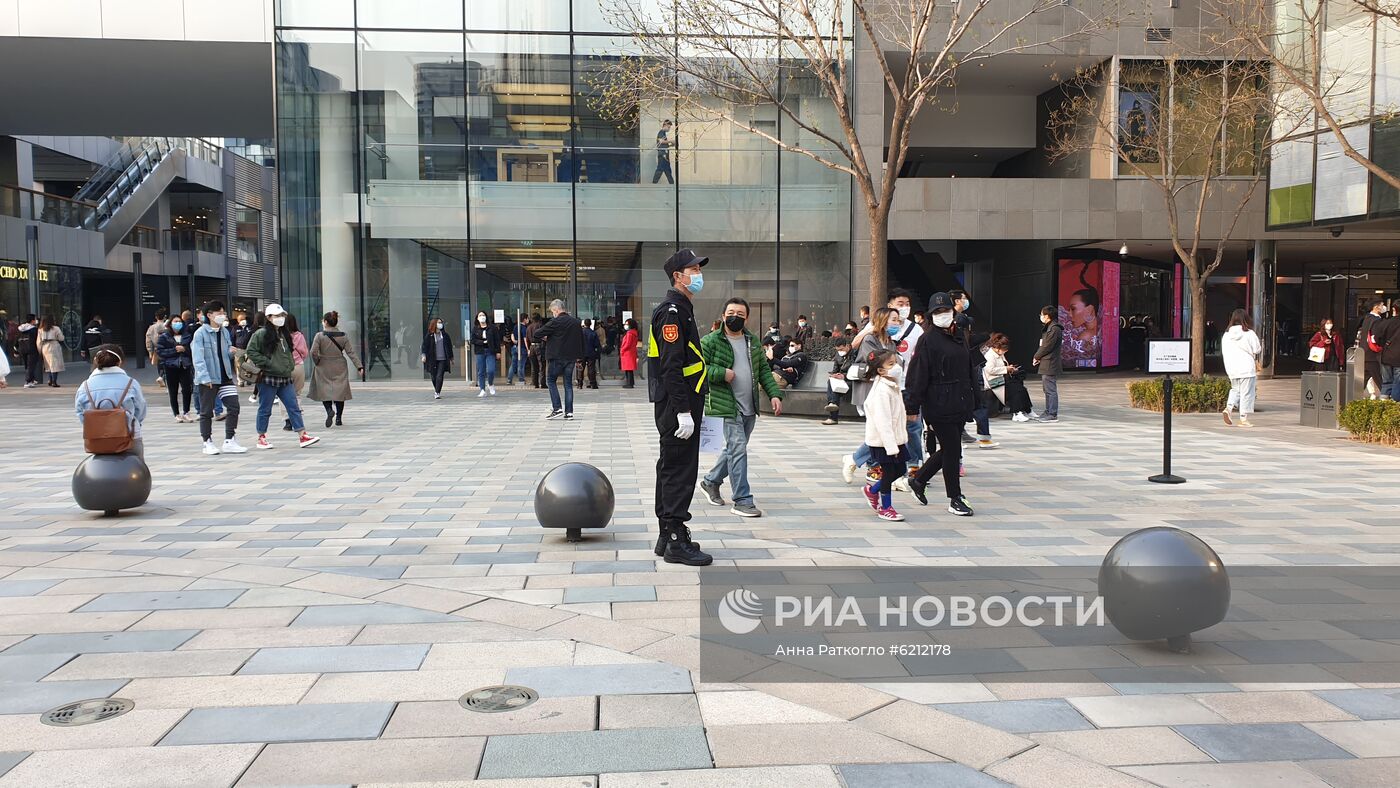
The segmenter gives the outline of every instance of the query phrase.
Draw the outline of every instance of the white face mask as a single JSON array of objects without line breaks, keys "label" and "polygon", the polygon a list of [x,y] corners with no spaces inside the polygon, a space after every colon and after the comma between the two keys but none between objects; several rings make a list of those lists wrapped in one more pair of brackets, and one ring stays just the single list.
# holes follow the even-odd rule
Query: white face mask
[{"label": "white face mask", "polygon": [[951,312],[944,312],[933,315],[931,319],[934,325],[940,328],[946,328],[952,325],[954,321],[954,314]]},{"label": "white face mask", "polygon": [[1330,331],[1334,328],[1332,323],[1327,323],[1325,324],[1324,325],[1324,329],[1328,331]]},{"label": "white face mask", "polygon": [[285,324],[286,320],[285,316],[279,316],[272,317],[268,320],[275,326],[280,328]]},{"label": "white face mask", "polygon": [[478,317],[478,323],[482,325],[487,325],[487,319],[484,315]]},{"label": "white face mask", "polygon": [[847,355],[847,351],[838,351],[840,350],[836,351],[836,355],[839,357],[843,357],[843,358]]},{"label": "white face mask", "polygon": [[215,326],[220,327],[227,325],[228,319],[226,315],[222,314],[216,314],[211,319],[211,321]]},{"label": "white face mask", "polygon": [[911,313],[911,307],[907,306],[902,306],[897,309],[900,316],[901,320],[907,320]]}]

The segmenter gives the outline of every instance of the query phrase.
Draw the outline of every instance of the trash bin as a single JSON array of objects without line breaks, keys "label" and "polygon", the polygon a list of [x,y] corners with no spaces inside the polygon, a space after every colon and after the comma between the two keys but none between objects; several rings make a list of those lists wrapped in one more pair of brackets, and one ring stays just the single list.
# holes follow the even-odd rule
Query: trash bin
[{"label": "trash bin", "polygon": [[1301,376],[1299,415],[1301,426],[1319,427],[1319,407],[1321,395],[1320,376],[1325,373],[1311,372],[1303,372]]},{"label": "trash bin", "polygon": [[1345,390],[1344,373],[1336,372],[1312,373],[1317,376],[1316,391],[1316,427],[1334,430],[1339,429],[1338,414],[1345,402]]}]

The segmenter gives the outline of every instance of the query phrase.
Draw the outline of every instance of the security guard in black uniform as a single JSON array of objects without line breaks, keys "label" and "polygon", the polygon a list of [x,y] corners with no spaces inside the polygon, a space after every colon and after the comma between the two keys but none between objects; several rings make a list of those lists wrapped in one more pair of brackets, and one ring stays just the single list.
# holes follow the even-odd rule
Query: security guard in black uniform
[{"label": "security guard in black uniform", "polygon": [[684,249],[671,256],[663,265],[672,286],[652,315],[648,345],[648,386],[660,440],[655,509],[661,533],[654,551],[666,562],[706,567],[714,560],[692,541],[687,523],[691,516],[689,509],[699,474],[700,426],[703,416],[706,383],[698,329],[694,319],[692,300],[703,288],[702,268],[709,258],[697,256],[691,249]]}]

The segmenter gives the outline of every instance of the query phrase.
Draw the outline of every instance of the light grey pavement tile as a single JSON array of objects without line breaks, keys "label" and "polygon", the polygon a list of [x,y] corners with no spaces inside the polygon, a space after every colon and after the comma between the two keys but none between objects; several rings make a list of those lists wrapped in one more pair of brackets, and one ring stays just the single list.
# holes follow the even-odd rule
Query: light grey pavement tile
[{"label": "light grey pavement tile", "polygon": [[0,684],[0,714],[18,714],[41,713],[65,704],[83,700],[107,697],[115,693],[127,683],[124,679],[101,681],[60,681]]},{"label": "light grey pavement tile", "polygon": [[938,756],[895,739],[878,734],[849,722],[834,723],[743,725],[710,727],[706,729],[716,765],[721,767],[821,763],[866,763],[921,762],[936,760]]},{"label": "light grey pavement tile", "polygon": [[[541,639],[529,641],[474,642],[436,644],[431,647],[422,665],[423,670],[485,668],[518,668],[544,666],[567,666],[573,664],[575,651],[574,642],[562,639]],[[580,694],[597,694],[585,692]]]},{"label": "light grey pavement tile", "polygon": [[72,653],[48,653],[16,654],[12,656],[10,652],[0,653],[0,685],[11,683],[37,682],[76,656]]},{"label": "light grey pavement tile", "polygon": [[603,729],[670,727],[682,727],[699,726],[702,722],[696,696],[685,694],[660,694],[656,695],[607,695],[599,697],[599,727]]},{"label": "light grey pavement tile", "polygon": [[712,763],[704,731],[698,727],[685,727],[573,732],[491,737],[488,741],[478,775],[478,779],[572,775],[588,775],[617,772],[663,771],[679,769],[709,769]]},{"label": "light grey pavement tile", "polygon": [[657,601],[656,588],[647,586],[604,586],[602,587],[576,587],[564,589],[564,603]]},{"label": "light grey pavement tile", "polygon": [[137,631],[167,629],[201,629],[205,630],[280,627],[285,627],[304,609],[295,607],[275,608],[234,608],[199,610],[160,610],[154,611],[133,625],[129,631]]},{"label": "light grey pavement tile", "polygon": [[117,694],[136,703],[138,708],[195,708],[297,704],[318,678],[314,674],[289,674],[269,676],[209,676],[136,679],[127,684]]},{"label": "light grey pavement tile", "polygon": [[1327,758],[1346,758],[1351,754],[1302,725],[1291,723],[1273,724],[1191,725],[1175,725],[1176,731],[1219,762],[1249,761],[1291,761]]},{"label": "light grey pavement tile", "polygon": [[8,772],[15,766],[25,759],[31,753],[23,752],[0,752],[0,776],[4,776]]},{"label": "light grey pavement tile", "polygon": [[226,650],[199,650],[163,652],[102,653],[80,655],[49,676],[48,680],[73,680],[123,678],[147,678],[181,676],[206,676],[229,675],[237,671],[254,653],[252,649],[230,649]]},{"label": "light grey pavement tile", "polygon": [[160,741],[161,746],[253,742],[319,741],[378,738],[393,709],[392,703],[344,703],[197,709],[193,710],[167,735]]},{"label": "light grey pavement tile", "polygon": [[236,780],[258,753],[261,744],[236,744],[172,748],[128,747],[83,750],[81,756],[69,751],[37,752],[6,775],[3,784],[8,788],[52,788],[56,786],[103,786],[107,788],[190,788],[194,786],[227,786]]},{"label": "light grey pavement tile", "polygon": [[[1365,783],[1325,782],[1305,768],[1313,764],[1336,763],[1332,761],[1309,761],[1299,764],[1284,762],[1267,762],[1255,763],[1152,765],[1123,767],[1122,771],[1164,788],[1259,788],[1263,786],[1275,786],[1291,788],[1339,788],[1343,786],[1361,788]],[[1385,784],[1374,783],[1377,788]]]},{"label": "light grey pavement tile", "polygon": [[0,598],[21,597],[36,595],[45,591],[62,582],[58,580],[0,580]]},{"label": "light grey pavement tile", "polygon": [[838,766],[838,770],[847,788],[924,788],[928,786],[939,786],[943,788],[1001,788],[1009,784],[961,764],[942,762],[929,763],[883,764],[855,764]]},{"label": "light grey pavement tile", "polygon": [[403,576],[406,566],[376,566],[330,566],[324,567],[323,571],[333,573],[375,579],[397,579]]},{"label": "light grey pavement tile", "polygon": [[443,589],[405,584],[376,594],[371,598],[375,601],[407,606],[416,609],[447,613],[456,611],[483,600],[482,596]]},{"label": "light grey pavement tile", "polygon": [[36,635],[5,650],[4,656],[32,654],[87,654],[129,652],[156,652],[173,650],[198,634],[198,629],[180,630]]},{"label": "light grey pavement tile", "polygon": [[1039,746],[988,767],[985,773],[1021,788],[1062,788],[1066,786],[1094,786],[1098,788],[1151,788],[1150,784],[1116,770],[1075,756],[1048,746]]},{"label": "light grey pavement tile", "polygon": [[356,784],[372,782],[466,782],[473,779],[486,742],[485,738],[451,738],[285,743],[269,744],[239,781],[239,788],[251,788],[263,786]]},{"label": "light grey pavement tile", "polygon": [[181,645],[181,650],[223,649],[237,647],[257,648],[348,645],[362,629],[352,625],[333,627],[271,627],[216,629],[203,632]]},{"label": "light grey pavement tile", "polygon": [[354,640],[354,645],[364,645],[406,643],[425,643],[436,644],[489,642],[550,639],[551,635],[490,623],[470,621],[459,621],[453,623],[393,624],[364,626]]},{"label": "light grey pavement tile", "polygon": [[1277,692],[1236,692],[1192,695],[1196,700],[1222,717],[1228,722],[1245,723],[1293,722],[1315,722],[1354,719],[1352,715],[1318,697],[1314,693],[1281,691]]},{"label": "light grey pavement tile", "polygon": [[541,636],[564,637],[631,653],[651,644],[667,639],[670,633],[647,627],[635,622],[618,622],[585,615],[580,615],[538,630]]},{"label": "light grey pavement tile", "polygon": [[1346,760],[1320,760],[1299,762],[1298,766],[1317,776],[1330,786],[1353,788],[1389,788],[1395,784],[1395,775],[1400,773],[1400,758],[1370,758]]},{"label": "light grey pavement tile", "polygon": [[1038,699],[1030,700],[939,704],[934,707],[958,716],[1012,733],[1024,734],[1037,732],[1079,730],[1089,729],[1094,727],[1076,710],[1062,699]]},{"label": "light grey pavement tile", "polygon": [[1383,690],[1379,689],[1351,689],[1347,690],[1320,690],[1314,693],[1319,697],[1337,707],[1364,720],[1400,719],[1400,689]]},{"label": "light grey pavement tile", "polygon": [[287,648],[266,648],[258,650],[239,671],[239,675],[296,673],[321,673],[417,670],[428,651],[428,646],[423,644],[405,644],[401,645],[299,647]]},{"label": "light grey pavement tile", "polygon": [[[518,710],[490,713],[468,711],[456,701],[400,702],[381,738],[423,738],[547,733],[567,731],[592,731],[596,721],[596,699],[589,697],[569,697],[565,698],[541,698],[536,702]],[[462,694],[481,685],[459,687]]]},{"label": "light grey pavement tile", "polygon": [[693,692],[690,671],[672,665],[655,663],[651,664],[606,665],[551,667],[525,667],[512,669],[507,672],[507,682],[535,689],[542,697],[676,693]]},{"label": "light grey pavement tile", "polygon": [[576,561],[573,565],[573,570],[575,574],[606,573],[613,574],[631,572],[647,572],[656,570],[656,563],[652,561],[627,561]]},{"label": "light grey pavement tile", "polygon": [[323,675],[301,701],[305,703],[367,702],[391,702],[456,700],[470,691],[486,686],[503,684],[505,680],[505,668],[491,669],[436,670],[348,673],[330,673]]},{"label": "light grey pavement tile", "polygon": [[836,716],[758,691],[724,691],[720,692],[700,692],[697,697],[702,718],[707,728],[730,725],[795,723],[824,723],[845,721]]},{"label": "light grey pavement tile", "polygon": [[1132,696],[1101,696],[1066,699],[1097,727],[1104,728],[1150,726],[1154,725],[1203,724],[1225,722],[1222,718],[1190,697],[1175,695],[1136,695]]},{"label": "light grey pavement tile", "polygon": [[1333,648],[1324,641],[1314,640],[1258,640],[1254,641],[1221,641],[1218,645],[1242,657],[1252,664],[1288,664],[1354,662],[1361,661],[1357,658]]},{"label": "light grey pavement tile", "polygon": [[1083,759],[1109,766],[1195,762],[1209,762],[1209,757],[1169,727],[1142,727],[1093,730],[1051,732],[1030,734],[1030,739]]},{"label": "light grey pavement tile", "polygon": [[32,614],[0,615],[0,635],[30,635],[113,632],[122,630],[139,620],[146,613],[123,611],[96,613],[69,613],[59,616],[48,614]]},{"label": "light grey pavement tile", "polygon": [[[599,788],[655,788],[659,786],[683,786],[687,788],[730,788],[735,785],[750,788],[842,788],[833,768],[826,765],[805,765],[801,766],[781,766],[680,770],[663,772],[617,773],[601,775]],[[584,788],[577,784],[566,788]]]},{"label": "light grey pavement tile", "polygon": [[18,751],[65,750],[83,750],[118,747],[147,747],[154,744],[186,714],[185,710],[173,709],[136,709],[126,714],[97,724],[68,728],[63,728],[42,724],[38,715],[0,715],[0,740],[7,748]]},{"label": "light grey pavement tile", "polygon": [[1364,721],[1350,721],[1310,723],[1306,727],[1345,749],[1350,753],[1361,758],[1400,758],[1400,720],[1368,720]]},{"label": "light grey pavement tile", "polygon": [[979,770],[1035,746],[1034,741],[918,704],[900,700],[857,718],[855,724],[908,743],[939,756]]},{"label": "light grey pavement tile", "polygon": [[291,623],[292,627],[311,626],[359,625],[409,623],[439,623],[460,622],[461,619],[439,613],[383,603],[371,603],[363,605],[325,605],[309,607]]}]

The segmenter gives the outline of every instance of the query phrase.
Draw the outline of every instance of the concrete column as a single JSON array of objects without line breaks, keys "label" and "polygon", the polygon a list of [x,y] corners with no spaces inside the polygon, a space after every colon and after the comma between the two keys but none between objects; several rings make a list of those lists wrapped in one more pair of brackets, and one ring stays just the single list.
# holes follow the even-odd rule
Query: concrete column
[{"label": "concrete column", "polygon": [[[358,190],[354,181],[356,148],[351,93],[319,93],[319,192],[321,215],[321,311],[337,311],[341,314],[340,327],[358,342],[364,329],[360,308],[355,240],[359,218],[356,203]],[[318,315],[298,315],[302,326],[315,326],[320,319]]]},{"label": "concrete column", "polygon": [[1256,330],[1264,350],[1260,378],[1271,378],[1274,374],[1274,362],[1277,351],[1275,323],[1276,303],[1276,242],[1272,240],[1257,240],[1254,245],[1252,266],[1249,274],[1251,301],[1250,308]]}]

